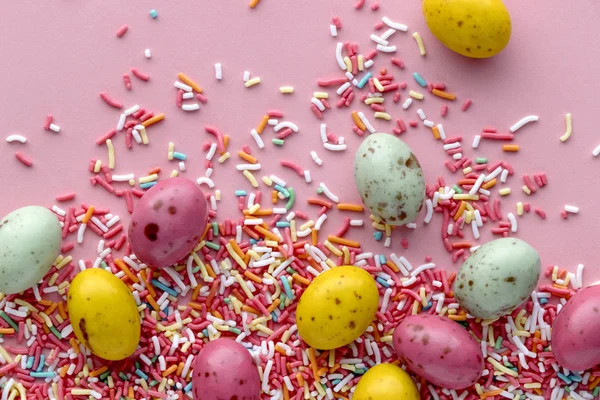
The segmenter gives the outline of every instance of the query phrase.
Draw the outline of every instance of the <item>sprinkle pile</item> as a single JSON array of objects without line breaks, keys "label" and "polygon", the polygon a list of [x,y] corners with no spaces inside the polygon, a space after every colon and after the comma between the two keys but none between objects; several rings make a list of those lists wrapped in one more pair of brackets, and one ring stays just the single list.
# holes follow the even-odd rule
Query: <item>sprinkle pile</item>
[{"label": "sprinkle pile", "polygon": [[[61,254],[41,284],[19,295],[0,295],[0,371],[1,399],[191,399],[192,361],[207,341],[229,336],[248,348],[258,366],[265,399],[349,399],[359,378],[373,365],[383,362],[399,363],[391,345],[393,328],[406,316],[421,313],[444,315],[460,324],[480,342],[485,364],[482,379],[473,387],[459,393],[418,381],[422,399],[590,399],[599,396],[600,370],[570,372],[556,364],[551,349],[551,325],[563,306],[583,285],[583,264],[573,273],[550,265],[544,270],[551,283],[539,287],[524,304],[508,316],[495,320],[476,320],[460,308],[451,289],[457,274],[444,271],[444,262],[409,260],[399,252],[408,247],[408,239],[402,237],[395,253],[377,254],[369,251],[369,243],[352,240],[352,232],[370,222],[374,239],[392,248],[395,228],[368,214],[364,207],[333,193],[324,182],[319,182],[316,194],[301,205],[295,194],[313,181],[309,167],[281,158],[280,167],[293,170],[299,179],[289,182],[263,170],[259,158],[276,156],[277,149],[301,131],[280,109],[267,110],[250,133],[248,143],[233,151],[229,136],[213,126],[204,126],[207,139],[201,151],[181,152],[172,141],[166,150],[167,159],[178,164],[170,173],[150,166],[146,176],[118,171],[116,140],[123,135],[126,149],[149,144],[153,125],[165,120],[165,114],[153,112],[135,104],[123,111],[107,133],[98,138],[95,144],[106,147],[107,158],[89,161],[90,183],[124,200],[131,214],[136,200],[160,180],[185,172],[188,157],[204,157],[204,172],[195,179],[207,195],[210,221],[201,241],[182,263],[160,270],[150,269],[131,252],[121,217],[95,203],[51,207],[63,226]],[[542,220],[547,215],[541,207],[519,202],[503,213],[511,189],[502,186],[517,173],[509,162],[467,157],[464,153],[500,142],[505,152],[519,151],[517,131],[539,119],[534,115],[523,118],[502,133],[495,127],[484,127],[474,138],[470,150],[463,147],[464,137],[447,135],[445,127],[420,105],[427,95],[446,100],[439,113],[441,120],[450,112],[467,112],[473,101],[466,99],[456,107],[459,95],[449,92],[445,83],[427,81],[419,72],[412,72],[410,83],[398,79],[409,67],[397,56],[384,60],[390,64],[376,72],[375,60],[398,51],[391,39],[408,32],[408,27],[384,16],[370,37],[376,48],[363,55],[353,42],[339,42],[332,46],[332,60],[341,68],[340,76],[318,80],[309,107],[319,121],[337,109],[354,121],[353,133],[360,136],[376,132],[372,120],[378,120],[397,136],[409,135],[409,130],[424,125],[446,153],[445,166],[457,179],[449,184],[441,176],[428,184],[424,223],[408,224],[410,230],[439,222],[440,235],[453,263],[464,259],[479,246],[480,230],[487,226],[494,235],[505,236],[518,232],[518,218],[533,210]],[[370,273],[378,284],[380,304],[376,319],[358,341],[330,352],[308,348],[296,332],[295,311],[299,297],[315,277],[325,270],[348,264],[355,265]],[[142,324],[141,343],[133,356],[121,362],[107,362],[96,357],[74,338],[65,301],[70,282],[78,271],[88,268],[106,268],[128,285],[136,301]],[[175,82],[175,103],[182,111],[195,111],[208,101],[197,82],[182,72]],[[216,169],[243,174],[250,186],[229,192],[219,189]],[[343,137],[332,134],[323,122],[318,133],[325,151],[342,152],[349,150]],[[522,191],[532,197],[549,182],[544,172],[524,172]],[[77,261],[68,253],[87,240],[98,244],[95,256]],[[324,234],[324,223],[336,213],[343,215],[343,224],[330,235]],[[239,210],[219,210],[219,203],[223,196],[236,196]],[[103,91],[99,96],[109,106],[122,111],[123,104]],[[343,21],[333,16],[329,31],[334,39],[340,35]],[[421,56],[426,56],[425,44],[417,31],[411,35]],[[316,169],[325,165],[316,150],[300,149],[310,154]],[[248,89],[262,80],[245,71],[243,82]],[[48,115],[44,128],[60,135],[60,129]],[[57,203],[75,200],[75,192],[56,196]],[[130,73],[143,82],[151,77],[134,67]],[[559,139],[564,142],[571,136],[571,114],[566,115],[567,133]],[[564,219],[580,210],[568,204],[561,213]],[[10,135],[5,141],[27,143],[23,135]],[[215,63],[215,79],[223,79],[222,63]],[[19,151],[15,156],[28,167],[33,163]],[[293,96],[294,86],[282,86],[280,93]],[[126,41],[127,24],[115,34]],[[400,108],[387,105],[399,103],[404,119],[392,116]],[[124,74],[124,83],[131,88],[129,74]]]}]

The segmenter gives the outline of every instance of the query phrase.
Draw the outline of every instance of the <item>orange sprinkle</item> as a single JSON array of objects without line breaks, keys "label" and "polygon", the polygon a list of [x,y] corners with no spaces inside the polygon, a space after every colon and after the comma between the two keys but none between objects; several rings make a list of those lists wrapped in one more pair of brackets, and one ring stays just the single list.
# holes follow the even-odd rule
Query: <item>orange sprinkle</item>
[{"label": "orange sprinkle", "polygon": [[192,89],[198,93],[202,93],[203,91],[201,87],[187,76],[183,73],[179,73],[177,76],[182,82],[192,87]]},{"label": "orange sprinkle", "polygon": [[107,366],[103,366],[89,373],[90,378],[91,377],[95,377],[98,376],[102,374],[108,370],[108,368]]},{"label": "orange sprinkle", "polygon": [[337,364],[333,364],[335,365],[329,369],[329,373],[333,373],[338,370],[341,366],[340,364],[336,363]]},{"label": "orange sprinkle", "polygon": [[348,247],[358,248],[360,247],[360,243],[356,241],[351,240],[338,237],[333,235],[328,235],[328,240],[332,243],[334,243],[347,246]]},{"label": "orange sprinkle", "polygon": [[145,127],[148,127],[163,120],[165,117],[164,113],[160,113],[160,114],[154,116],[143,122],[142,121],[142,125]]},{"label": "orange sprinkle", "polygon": [[379,342],[380,340],[380,336],[379,331],[373,322],[371,325],[373,329],[373,335],[376,341]]},{"label": "orange sprinkle", "polygon": [[364,209],[362,205],[349,203],[340,203],[336,205],[338,210],[348,211],[363,212]]},{"label": "orange sprinkle", "polygon": [[57,308],[58,307],[56,303],[52,303],[48,308],[43,311],[49,316],[54,312]]},{"label": "orange sprinkle", "polygon": [[133,386],[130,386],[128,392],[128,397],[132,399],[134,399],[134,393]]},{"label": "orange sprinkle", "polygon": [[303,387],[304,383],[304,380],[300,372],[297,372],[296,375],[295,374],[297,380],[300,387]]},{"label": "orange sprinkle", "polygon": [[257,159],[249,154],[243,151],[239,151],[238,154],[238,156],[249,163],[254,164],[258,163],[257,162]]},{"label": "orange sprinkle", "polygon": [[257,132],[257,133],[261,134],[264,130],[268,122],[269,118],[268,114],[267,116],[266,114],[262,119],[258,126],[256,130]]},{"label": "orange sprinkle", "polygon": [[309,198],[307,201],[309,204],[314,205],[324,206],[330,209],[331,209],[333,205],[331,202],[316,198]]},{"label": "orange sprinkle", "polygon": [[[451,287],[456,277],[456,272],[452,272],[450,276],[449,276],[447,280],[448,282],[449,287]],[[447,296],[450,297],[454,297],[452,296]]]},{"label": "orange sprinkle", "polygon": [[348,400],[348,398],[340,394],[334,392],[333,395],[335,397],[341,400]]},{"label": "orange sprinkle", "polygon": [[38,301],[38,303],[46,307],[47,307],[53,304],[54,303],[50,300],[46,299],[41,299],[43,300]]},{"label": "orange sprinkle", "polygon": [[295,272],[292,276],[295,280],[303,284],[308,286],[310,283],[311,282],[307,279],[301,276],[296,273]]},{"label": "orange sprinkle", "polygon": [[181,374],[185,365],[183,362],[180,362],[177,368],[176,373],[177,376],[181,376]]},{"label": "orange sprinkle", "polygon": [[234,239],[232,237],[229,242],[231,246],[235,252],[239,257],[243,259],[245,255]]},{"label": "orange sprinkle", "polygon": [[153,297],[149,293],[146,297],[146,299],[155,311],[159,312],[160,310],[160,308]]},{"label": "orange sprinkle", "polygon": [[387,260],[386,263],[387,266],[393,271],[397,273],[400,272],[399,268],[392,262],[389,260]]},{"label": "orange sprinkle", "polygon": [[462,215],[466,208],[466,203],[465,201],[461,201],[461,203],[454,217],[454,220],[457,221]]},{"label": "orange sprinkle", "polygon": [[482,188],[486,190],[495,186],[497,182],[496,178],[495,178],[491,180],[482,185],[481,188]]},{"label": "orange sprinkle", "polygon": [[210,264],[205,264],[205,268],[207,272],[207,273],[210,277],[214,279],[217,278],[217,277],[215,273]]},{"label": "orange sprinkle", "polygon": [[63,378],[65,377],[69,367],[69,365],[64,365],[61,369],[59,375],[60,375],[62,379]]},{"label": "orange sprinkle", "polygon": [[484,393],[480,395],[480,398],[483,399],[490,397],[493,397],[501,394],[504,390],[502,389],[498,389],[496,390],[492,390]]},{"label": "orange sprinkle", "polygon": [[251,0],[249,4],[250,9],[251,8],[255,8],[257,6],[260,1],[261,0]]},{"label": "orange sprinkle", "polygon": [[588,388],[590,391],[594,389],[600,382],[600,377],[598,377],[594,379],[594,381],[589,384]]},{"label": "orange sprinkle", "polygon": [[320,375],[318,376],[322,376],[324,375],[328,372],[329,368],[327,367],[323,367],[319,368],[317,372]]},{"label": "orange sprinkle", "polygon": [[307,258],[307,259],[309,263],[316,271],[321,272],[322,272],[322,267],[311,258]]},{"label": "orange sprinkle", "polygon": [[466,314],[456,314],[454,315],[450,314],[449,313],[448,318],[455,321],[466,321]]},{"label": "orange sprinkle", "polygon": [[277,236],[268,230],[264,228],[261,226],[257,225],[256,227],[255,225],[255,230],[257,231],[267,238],[271,240],[275,241],[279,243],[281,241],[278,236]]},{"label": "orange sprinkle", "polygon": [[7,335],[14,334],[15,332],[16,331],[12,328],[0,328],[0,334]]},{"label": "orange sprinkle", "polygon": [[253,273],[247,270],[244,273],[244,275],[253,281],[262,285],[262,279]]},{"label": "orange sprinkle", "polygon": [[438,140],[441,138],[439,130],[436,125],[431,128],[432,132],[432,133],[435,139]]},{"label": "orange sprinkle", "polygon": [[318,242],[318,231],[315,229],[313,229],[311,233],[311,242],[313,246],[317,246]]},{"label": "orange sprinkle", "polygon": [[196,301],[199,295],[200,290],[202,286],[200,285],[199,285],[195,287],[192,293],[192,300]]},{"label": "orange sprinkle", "polygon": [[211,288],[205,304],[208,306],[210,306],[217,292],[220,280],[214,280],[211,286]]},{"label": "orange sprinkle", "polygon": [[144,281],[149,292],[153,297],[156,297],[156,292],[150,282],[149,283],[146,275],[146,271],[143,269],[139,271],[139,272],[141,279]]},{"label": "orange sprinkle", "polygon": [[471,248],[472,246],[472,244],[468,242],[456,242],[452,244],[452,247],[455,249],[460,249]]},{"label": "orange sprinkle", "polygon": [[202,309],[202,305],[199,303],[193,301],[189,301],[187,305],[191,308],[195,310],[201,311]]},{"label": "orange sprinkle", "polygon": [[[273,214],[272,209],[261,209],[251,214],[251,215],[256,217],[259,216],[269,216]],[[242,211],[244,215],[250,215],[250,214],[248,210],[246,209]]]},{"label": "orange sprinkle", "polygon": [[244,305],[240,308],[244,311],[245,311],[258,315],[262,315],[262,313],[258,310],[252,307],[245,305]]},{"label": "orange sprinkle", "polygon": [[172,365],[164,371],[163,370],[162,376],[165,377],[169,375],[177,370],[177,365]]},{"label": "orange sprinkle", "polygon": [[60,302],[59,304],[58,302],[58,308],[59,314],[63,319],[67,319],[68,317],[65,307],[65,303],[64,302]]},{"label": "orange sprinkle", "polygon": [[225,319],[221,313],[219,311],[215,310],[211,312],[213,313],[212,314],[218,318],[224,320],[225,320]]},{"label": "orange sprinkle", "polygon": [[[289,393],[286,385],[283,385],[283,394],[284,400],[290,400]],[[259,1],[257,0],[252,0],[255,1]]]},{"label": "orange sprinkle", "polygon": [[441,98],[448,100],[454,100],[456,99],[456,95],[452,93],[450,93],[436,89],[433,89],[431,93]]},{"label": "orange sprinkle", "polygon": [[50,331],[46,324],[44,323],[42,326],[43,329],[46,334],[49,334],[50,332]]},{"label": "orange sprinkle", "polygon": [[133,274],[128,267],[122,260],[118,259],[117,258],[114,262],[125,274],[131,281],[135,283],[139,283],[139,281],[138,277]]},{"label": "orange sprinkle", "polygon": [[508,144],[510,145],[503,145],[502,147],[503,151],[508,152],[518,152],[520,148],[520,146],[516,144],[511,144],[513,145]]},{"label": "orange sprinkle", "polygon": [[272,190],[272,203],[275,204],[278,202],[278,192],[274,190],[273,192]]},{"label": "orange sprinkle", "polygon": [[269,312],[270,313],[274,311],[279,305],[280,304],[280,300],[278,297],[267,309]]},{"label": "orange sprinkle", "polygon": [[159,174],[161,172],[161,168],[160,167],[156,167],[152,169],[151,168],[148,172],[148,175],[157,174]]},{"label": "orange sprinkle", "polygon": [[286,351],[280,347],[279,346],[275,346],[275,351],[276,351],[282,355],[282,356],[287,357]]},{"label": "orange sprinkle", "polygon": [[69,342],[71,345],[76,354],[79,354],[80,352],[80,351],[79,347],[75,338],[71,338],[69,341]]},{"label": "orange sprinkle", "polygon": [[202,235],[200,240],[204,240],[210,228],[212,227],[211,224],[207,224],[205,228],[205,230]]},{"label": "orange sprinkle", "polygon": [[568,288],[567,287],[563,285],[559,285],[555,283],[554,282],[552,286],[559,289],[568,290]]},{"label": "orange sprinkle", "polygon": [[247,235],[256,240],[260,240],[260,236],[255,232],[251,230],[248,226],[243,226],[242,229]]},{"label": "orange sprinkle", "polygon": [[95,209],[94,206],[90,206],[87,210],[82,220],[82,223],[87,224],[90,220],[93,214]]},{"label": "orange sprinkle", "polygon": [[[223,140],[225,151],[227,151],[228,146],[230,138],[230,136],[228,135],[224,135]],[[221,154],[224,154],[224,152],[221,152]]]},{"label": "orange sprinkle", "polygon": [[352,118],[356,126],[363,131],[367,130],[366,129],[366,127],[358,115],[359,114],[355,111],[353,111],[352,114]]},{"label": "orange sprinkle", "polygon": [[315,350],[311,347],[307,349],[309,358],[310,362],[310,365],[312,369],[313,375],[314,380],[319,380],[318,367],[315,355]]},{"label": "orange sprinkle", "polygon": [[475,184],[476,180],[477,179],[462,179],[458,181],[457,184],[458,185],[460,186],[471,185]]}]

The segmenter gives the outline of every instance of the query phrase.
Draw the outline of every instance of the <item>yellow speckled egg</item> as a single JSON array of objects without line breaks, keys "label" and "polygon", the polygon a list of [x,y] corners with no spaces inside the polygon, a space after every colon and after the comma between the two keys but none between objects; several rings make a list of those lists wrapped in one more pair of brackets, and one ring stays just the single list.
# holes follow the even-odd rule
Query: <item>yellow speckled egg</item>
[{"label": "yellow speckled egg", "polygon": [[511,38],[511,18],[505,6],[501,0],[424,0],[422,7],[427,24],[432,33],[446,46],[451,50],[464,56],[474,58],[486,58],[494,56],[505,48]]},{"label": "yellow speckled egg", "polygon": [[70,320],[76,337],[96,355],[107,360],[121,360],[133,354],[139,342],[141,329],[140,320],[134,298],[125,283],[108,271],[98,268],[84,270],[76,275],[69,288],[67,304]]},{"label": "yellow speckled egg", "polygon": [[344,346],[356,340],[372,322],[378,307],[379,294],[375,281],[370,274],[360,268],[353,266],[341,266],[326,271],[317,276],[301,296],[296,312],[296,320],[299,334],[306,343],[314,348],[322,350],[329,350]]},{"label": "yellow speckled egg", "polygon": [[409,374],[396,365],[387,363],[377,365],[368,370],[359,381],[353,396],[353,400],[420,400],[419,392],[413,380]]}]

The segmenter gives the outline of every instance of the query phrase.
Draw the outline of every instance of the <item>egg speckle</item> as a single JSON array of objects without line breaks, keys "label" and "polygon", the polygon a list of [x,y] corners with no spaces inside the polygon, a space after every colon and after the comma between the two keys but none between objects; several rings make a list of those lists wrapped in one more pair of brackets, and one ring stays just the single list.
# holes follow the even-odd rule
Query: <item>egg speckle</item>
[{"label": "egg speckle", "polygon": [[389,134],[383,133],[377,133],[369,136],[362,142],[357,151],[354,163],[354,173],[356,186],[363,202],[369,209],[372,214],[388,224],[398,226],[413,222],[422,208],[425,195],[425,183],[422,169],[418,160],[409,147],[401,140]]},{"label": "egg speckle", "polygon": [[456,300],[468,313],[477,318],[488,319],[496,318],[510,313],[527,299],[536,286],[539,277],[541,265],[539,255],[535,249],[522,240],[515,238],[503,238],[488,242],[475,251],[463,264],[457,275],[454,287]]},{"label": "egg speckle", "polygon": [[16,210],[0,219],[0,292],[8,294],[18,293],[32,287],[38,283],[50,269],[60,252],[62,237],[61,227],[57,218],[50,210],[39,206],[27,206]]}]

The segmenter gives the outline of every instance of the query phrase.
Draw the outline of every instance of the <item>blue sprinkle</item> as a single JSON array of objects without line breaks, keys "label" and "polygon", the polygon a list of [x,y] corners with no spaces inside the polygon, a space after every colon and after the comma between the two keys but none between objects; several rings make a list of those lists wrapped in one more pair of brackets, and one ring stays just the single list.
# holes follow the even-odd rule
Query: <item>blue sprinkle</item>
[{"label": "blue sprinkle", "polygon": [[55,372],[50,371],[47,371],[43,372],[30,372],[30,376],[36,378],[53,378],[56,376]]},{"label": "blue sprinkle", "polygon": [[151,280],[151,281],[154,286],[157,287],[162,290],[169,293],[172,296],[177,297],[178,295],[178,293],[173,289],[165,285],[159,281],[154,279]]},{"label": "blue sprinkle", "polygon": [[179,160],[184,161],[188,158],[187,157],[185,154],[177,152],[174,152],[173,155],[174,158]]},{"label": "blue sprinkle", "polygon": [[277,184],[275,184],[273,188],[283,194],[287,199],[288,197],[289,199],[290,195],[289,191],[285,188]]},{"label": "blue sprinkle", "polygon": [[144,189],[148,189],[152,187],[158,183],[155,181],[151,182],[143,183],[140,184],[140,188]]},{"label": "blue sprinkle", "polygon": [[45,360],[45,356],[42,354],[40,357],[40,358],[36,372],[42,372],[44,366]]},{"label": "blue sprinkle", "polygon": [[562,380],[568,385],[572,384],[572,380],[568,377],[561,373],[557,373],[557,376]]},{"label": "blue sprinkle", "polygon": [[376,278],[377,282],[378,282],[383,286],[387,288],[391,287],[390,286],[383,278],[379,277]]},{"label": "blue sprinkle", "polygon": [[578,374],[573,372],[569,375],[569,379],[574,382],[582,382],[582,377]]},{"label": "blue sprinkle", "polygon": [[31,369],[33,366],[35,360],[34,357],[29,357],[27,361],[26,366],[27,369]]},{"label": "blue sprinkle", "polygon": [[271,314],[271,315],[274,322],[277,322],[278,318],[277,317],[277,313],[276,315],[273,311]]},{"label": "blue sprinkle", "polygon": [[145,373],[138,369],[136,369],[135,373],[141,378],[145,380],[148,380],[148,376]]},{"label": "blue sprinkle", "polygon": [[544,304],[548,303],[548,299],[546,298],[540,298],[539,300],[540,304]]},{"label": "blue sprinkle", "polygon": [[249,240],[250,244],[255,244],[259,242],[255,239],[251,239]]},{"label": "blue sprinkle", "polygon": [[380,241],[381,240],[383,235],[381,231],[376,231],[373,235],[376,241]]},{"label": "blue sprinkle", "polygon": [[335,386],[342,380],[337,379],[335,380],[334,380],[330,383],[334,386]]},{"label": "blue sprinkle", "polygon": [[235,193],[235,195],[239,197],[244,196],[248,195],[247,194],[247,192],[243,190],[236,190]]},{"label": "blue sprinkle", "polygon": [[424,87],[428,86],[427,85],[426,81],[422,78],[418,72],[414,72],[413,75],[414,78],[420,86]]},{"label": "blue sprinkle", "polygon": [[372,76],[372,74],[371,72],[367,72],[359,82],[357,86],[360,90],[361,89],[365,86],[368,81]]},{"label": "blue sprinkle", "polygon": [[156,19],[158,15],[157,11],[155,9],[151,9],[150,12],[150,16],[154,19]]},{"label": "blue sprinkle", "polygon": [[286,221],[280,221],[276,222],[276,227],[279,228],[285,228],[290,227],[290,223]]},{"label": "blue sprinkle", "polygon": [[281,279],[282,284],[284,287],[286,294],[286,295],[290,300],[294,299],[294,295],[289,285],[289,283],[287,279],[283,276],[279,279]]},{"label": "blue sprinkle", "polygon": [[426,311],[432,307],[432,303],[430,300],[428,304],[426,305],[428,306],[423,307],[422,310],[425,311]]},{"label": "blue sprinkle", "polygon": [[184,387],[184,392],[188,392],[192,390],[192,382],[191,382]]},{"label": "blue sprinkle", "polygon": [[382,254],[380,256],[379,254],[380,263],[383,264],[381,265],[386,264],[386,259],[384,255]]},{"label": "blue sprinkle", "polygon": [[208,338],[209,336],[207,328],[206,330],[205,328],[202,332],[204,336],[204,337]]}]

